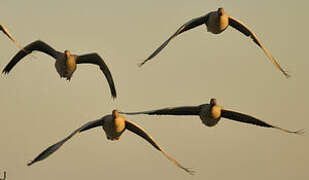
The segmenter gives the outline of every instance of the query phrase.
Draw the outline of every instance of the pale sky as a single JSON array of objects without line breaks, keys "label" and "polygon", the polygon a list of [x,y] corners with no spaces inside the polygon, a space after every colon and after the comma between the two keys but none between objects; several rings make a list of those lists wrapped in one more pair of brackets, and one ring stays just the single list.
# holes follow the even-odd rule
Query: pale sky
[{"label": "pale sky", "polygon": [[[1,116],[0,129],[0,176],[7,170],[7,180],[20,179],[26,180],[83,179],[186,179],[248,179],[252,180],[269,179],[277,179],[284,180],[309,178],[309,135],[299,136],[229,120],[222,118],[217,126],[210,128],[203,125],[198,117],[154,116],[143,115],[126,117],[142,126],[172,156],[184,166],[196,170],[196,175],[192,177],[168,161],[163,155],[144,140],[128,131],[123,134],[119,141],[108,141],[101,127],[76,136],[50,157],[29,167],[25,165],[51,144],[55,143],[85,123],[111,113],[114,108],[124,111],[141,111],[172,106],[195,105],[209,103],[210,98],[217,97],[217,103],[226,108],[249,114],[275,125],[292,130],[309,129],[309,121],[306,115],[309,104],[308,67],[308,38],[307,1],[273,1],[266,0],[254,1],[207,1],[203,0],[189,1],[170,0],[144,1],[140,0],[122,1],[63,1],[57,0],[49,1],[29,0],[25,1],[1,0],[0,13],[0,21],[23,46],[39,39],[44,41],[60,51],[68,49],[74,54],[97,52],[103,57],[113,76],[118,96],[116,100],[112,100],[107,82],[99,69],[92,65],[79,65],[70,82],[60,78],[54,67],[54,59],[40,52],[32,53],[36,58],[29,56],[18,63],[9,75],[0,75],[0,109]],[[186,21],[217,9],[223,6],[227,13],[243,22],[253,30],[283,68],[293,76],[288,80],[272,65],[263,52],[250,39],[231,27],[219,35],[208,33],[204,25],[183,34],[176,38],[156,57],[140,68],[136,64],[147,57]],[[14,55],[18,52],[18,48],[2,33],[0,37],[0,65],[1,71]]]}]

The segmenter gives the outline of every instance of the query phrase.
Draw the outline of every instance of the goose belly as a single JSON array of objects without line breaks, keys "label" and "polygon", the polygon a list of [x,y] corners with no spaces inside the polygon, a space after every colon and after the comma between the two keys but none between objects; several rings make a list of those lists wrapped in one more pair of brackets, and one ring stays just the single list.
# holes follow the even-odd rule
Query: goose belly
[{"label": "goose belly", "polygon": [[118,119],[115,120],[105,121],[103,127],[104,130],[107,137],[107,139],[112,140],[118,140],[123,132],[124,132],[125,128],[125,122],[120,120],[116,120]]},{"label": "goose belly", "polygon": [[218,34],[224,31],[228,26],[228,16],[226,15],[225,14],[220,17],[220,21],[218,18],[219,18],[217,14],[218,13],[214,13],[210,15],[208,20],[206,24],[207,26],[207,31],[212,32],[214,34]]},{"label": "goose belly", "polygon": [[201,122],[207,126],[211,127],[216,125],[219,121],[221,117],[221,107],[219,106],[215,106],[210,109],[209,105],[208,107],[206,107],[202,110],[200,114],[200,119],[203,121]]},{"label": "goose belly", "polygon": [[221,118],[214,119],[216,118],[208,117],[201,117],[201,119],[204,125],[208,126],[209,127],[215,126],[218,122],[220,119]]}]

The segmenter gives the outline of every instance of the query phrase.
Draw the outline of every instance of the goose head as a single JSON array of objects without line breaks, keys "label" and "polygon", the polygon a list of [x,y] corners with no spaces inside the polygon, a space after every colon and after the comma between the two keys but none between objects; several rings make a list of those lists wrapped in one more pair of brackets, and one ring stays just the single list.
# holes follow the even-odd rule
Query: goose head
[{"label": "goose head", "polygon": [[224,13],[224,9],[222,8],[218,8],[217,12],[219,17],[221,17]]},{"label": "goose head", "polygon": [[119,113],[118,110],[114,109],[112,112],[112,116],[114,120],[115,119],[119,117]]},{"label": "goose head", "polygon": [[211,106],[215,106],[216,104],[216,99],[215,98],[211,98],[210,103]]},{"label": "goose head", "polygon": [[69,50],[65,50],[64,53],[66,58],[70,57],[70,55],[71,55]]}]

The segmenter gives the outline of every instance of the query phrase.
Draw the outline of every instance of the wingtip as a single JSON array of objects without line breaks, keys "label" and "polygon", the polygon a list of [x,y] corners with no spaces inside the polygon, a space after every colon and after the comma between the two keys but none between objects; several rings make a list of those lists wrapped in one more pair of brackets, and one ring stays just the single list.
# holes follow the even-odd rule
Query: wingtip
[{"label": "wingtip", "polygon": [[300,130],[293,132],[298,135],[304,136],[305,132],[305,129],[300,129]]},{"label": "wingtip", "polygon": [[188,168],[187,168],[184,170],[190,174],[188,175],[192,175],[192,176],[196,174],[196,172],[195,171]]},{"label": "wingtip", "polygon": [[137,66],[141,68],[148,60],[147,58],[146,60],[144,60],[136,65],[139,65]]},{"label": "wingtip", "polygon": [[113,101],[114,100],[117,98],[116,94],[111,96]]},{"label": "wingtip", "polygon": [[116,89],[114,88],[112,89],[111,90],[111,97],[114,101],[117,97]]},{"label": "wingtip", "polygon": [[139,63],[136,65],[140,68],[143,66],[144,62],[140,63]]},{"label": "wingtip", "polygon": [[27,162],[27,166],[30,166],[34,163],[36,162],[34,160],[32,161],[28,163]]},{"label": "wingtip", "polygon": [[283,73],[287,79],[291,77],[291,76],[287,71],[283,71]]},{"label": "wingtip", "polygon": [[293,131],[286,129],[285,129],[278,127],[273,127],[283,131],[288,133],[295,134],[303,136],[305,134],[305,130],[304,129],[296,130],[298,131]]},{"label": "wingtip", "polygon": [[4,69],[2,72],[2,74],[7,75],[9,72],[8,71]]}]

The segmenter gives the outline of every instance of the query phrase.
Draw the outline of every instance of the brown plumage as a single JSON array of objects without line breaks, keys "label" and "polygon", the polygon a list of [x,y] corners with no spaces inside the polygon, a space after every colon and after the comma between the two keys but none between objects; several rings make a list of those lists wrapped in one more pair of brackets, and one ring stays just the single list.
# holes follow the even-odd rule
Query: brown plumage
[{"label": "brown plumage", "polygon": [[229,26],[231,26],[239,31],[245,35],[250,37],[264,52],[269,59],[275,66],[278,69],[288,78],[290,75],[282,68],[281,67],[274,58],[258,39],[254,32],[249,29],[246,25],[242,23],[238,20],[225,13],[223,8],[218,8],[218,10],[216,11],[209,12],[209,13],[203,16],[198,17],[191,20],[182,25],[175,33],[160,46],[145,60],[141,63],[138,65],[141,66],[153,58],[158,54],[159,54],[162,49],[166,47],[169,42],[177,36],[189,30],[199,26],[205,24],[207,28],[207,31],[212,33],[215,34],[219,34],[224,31]]},{"label": "brown plumage", "polygon": [[289,133],[299,134],[299,135],[304,133],[304,131],[303,130],[293,131],[281,128],[282,127],[275,126],[249,115],[229,110],[225,109],[218,105],[217,106],[216,99],[214,98],[212,99],[211,99],[209,104],[204,104],[197,106],[193,106],[173,107],[160,109],[147,111],[135,112],[119,112],[120,114],[135,115],[139,114],[158,115],[195,115],[199,116],[202,121],[203,124],[210,127],[214,126],[220,121],[221,117],[241,122],[246,123],[252,124],[268,128],[273,128]]},{"label": "brown plumage", "polygon": [[93,53],[81,55],[72,55],[69,50],[65,50],[64,53],[58,51],[54,49],[43,41],[37,40],[24,47],[24,49],[19,51],[11,60],[4,69],[2,73],[8,74],[19,61],[33,51],[39,51],[45,53],[49,55],[55,59],[55,67],[60,77],[67,78],[65,79],[70,80],[72,76],[76,69],[76,64],[86,64],[84,63],[98,65],[105,76],[108,82],[113,99],[116,98],[116,91],[113,79],[109,69],[101,57],[97,53]]},{"label": "brown plumage", "polygon": [[126,118],[120,115],[117,110],[113,110],[112,114],[103,117],[97,120],[91,121],[85,124],[71,133],[71,134],[62,140],[52,145],[46,149],[41,153],[33,160],[27,165],[29,166],[48,157],[60,148],[64,143],[70,139],[75,135],[87,130],[97,127],[102,126],[108,140],[114,140],[120,140],[119,139],[123,132],[127,129],[132,132],[138,135],[150,143],[153,147],[162,152],[162,154],[177,166],[190,174],[194,172],[184,167],[173,158],[167,154],[167,152],[162,148],[160,146],[144,129],[135,123],[126,119]]}]

